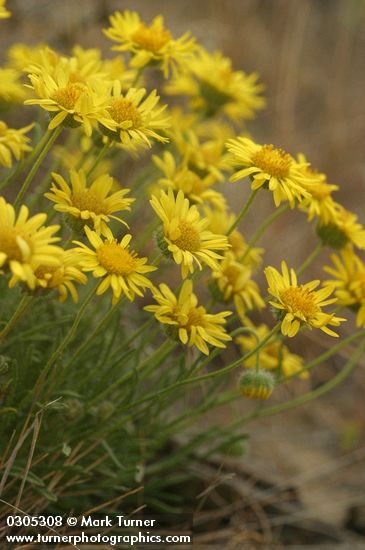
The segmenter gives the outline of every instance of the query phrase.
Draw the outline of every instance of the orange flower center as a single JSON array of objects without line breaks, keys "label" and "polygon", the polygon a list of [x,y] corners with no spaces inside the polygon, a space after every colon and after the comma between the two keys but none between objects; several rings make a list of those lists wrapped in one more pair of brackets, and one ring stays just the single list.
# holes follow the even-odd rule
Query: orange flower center
[{"label": "orange flower center", "polygon": [[319,310],[314,298],[314,294],[306,288],[302,286],[296,287],[291,286],[285,290],[280,294],[281,299],[287,309],[294,314],[299,313],[303,315],[307,319],[313,318],[317,314]]},{"label": "orange flower center", "polygon": [[141,48],[149,51],[155,53],[159,52],[172,38],[172,37],[169,31],[163,28],[149,27],[141,23],[138,29],[134,32],[132,36],[132,40]]},{"label": "orange flower center", "polygon": [[263,145],[259,151],[255,153],[252,159],[253,164],[259,167],[262,171],[267,173],[271,176],[280,178],[281,177],[287,177],[292,163],[290,155],[281,149],[274,148],[273,145]]},{"label": "orange flower center", "polygon": [[132,128],[137,128],[141,126],[142,122],[142,118],[136,106],[132,102],[128,100],[123,98],[118,99],[114,100],[108,110],[113,120],[119,124],[126,122],[130,122]]},{"label": "orange flower center", "polygon": [[70,110],[74,109],[75,105],[78,100],[80,96],[85,90],[85,86],[79,82],[74,83],[69,83],[64,87],[59,89],[53,94],[52,99],[65,109]]},{"label": "orange flower center", "polygon": [[198,231],[190,224],[183,220],[179,222],[178,228],[180,232],[180,236],[175,240],[173,241],[176,246],[183,250],[193,252],[200,250],[200,237]]},{"label": "orange flower center", "polygon": [[71,196],[72,205],[82,211],[86,210],[95,214],[106,214],[103,202],[90,190],[85,191],[73,192]]},{"label": "orange flower center", "polygon": [[106,242],[97,249],[97,257],[101,266],[105,268],[108,273],[124,276],[129,275],[135,271],[136,267],[136,259],[134,255],[114,241],[115,242]]}]

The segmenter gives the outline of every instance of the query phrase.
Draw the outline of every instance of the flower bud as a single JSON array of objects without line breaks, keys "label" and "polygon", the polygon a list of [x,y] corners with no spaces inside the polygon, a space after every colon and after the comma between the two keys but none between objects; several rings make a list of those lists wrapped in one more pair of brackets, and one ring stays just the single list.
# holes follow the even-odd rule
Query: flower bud
[{"label": "flower bud", "polygon": [[270,372],[262,369],[257,370],[245,370],[240,379],[239,386],[241,395],[247,398],[265,400],[271,396],[274,388],[274,377]]}]

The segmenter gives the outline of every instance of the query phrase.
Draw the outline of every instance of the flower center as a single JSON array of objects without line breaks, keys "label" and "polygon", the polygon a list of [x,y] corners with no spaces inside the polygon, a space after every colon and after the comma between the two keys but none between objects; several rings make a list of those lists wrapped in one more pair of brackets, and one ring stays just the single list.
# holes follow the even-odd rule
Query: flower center
[{"label": "flower center", "polygon": [[29,238],[25,235],[19,232],[13,228],[2,228],[0,232],[0,251],[5,253],[9,261],[13,260],[21,262],[25,260],[31,253],[32,248],[31,247],[32,244]]},{"label": "flower center", "polygon": [[134,272],[136,267],[136,261],[134,255],[123,248],[116,242],[106,242],[97,249],[97,256],[101,266],[105,268],[108,273],[125,276]]},{"label": "flower center", "polygon": [[108,110],[113,120],[119,124],[126,122],[131,122],[131,128],[138,128],[142,122],[142,118],[136,106],[132,102],[128,100],[123,98],[118,99],[114,100]]},{"label": "flower center", "polygon": [[292,161],[290,155],[281,149],[274,148],[272,144],[262,146],[260,150],[253,155],[252,162],[263,171],[274,177],[284,177],[288,176]]},{"label": "flower center", "polygon": [[300,313],[307,319],[314,317],[318,313],[319,309],[315,302],[313,293],[306,288],[302,286],[296,287],[291,286],[282,292],[280,296],[286,307],[290,311],[294,314],[296,313]]},{"label": "flower center", "polygon": [[138,44],[142,48],[151,52],[156,53],[162,48],[170,41],[173,39],[169,31],[163,28],[148,27],[142,23],[136,31],[132,34],[132,40]]},{"label": "flower center", "polygon": [[196,251],[200,249],[200,238],[199,234],[195,228],[190,224],[183,220],[179,222],[178,228],[180,232],[180,236],[175,240],[174,239],[174,244],[180,248],[180,249],[185,250],[192,252]]},{"label": "flower center", "polygon": [[188,328],[192,326],[203,326],[205,325],[204,320],[205,311],[203,307],[199,305],[199,307],[191,309],[188,314],[188,320],[186,325]]},{"label": "flower center", "polygon": [[75,106],[75,105],[83,91],[85,90],[85,86],[79,82],[74,83],[69,83],[64,87],[59,89],[53,94],[52,99],[65,109],[68,110],[72,110]]},{"label": "flower center", "polygon": [[71,200],[73,205],[81,211],[86,211],[92,212],[96,214],[105,214],[104,204],[92,191],[88,190],[85,191],[73,192],[71,196]]},{"label": "flower center", "polygon": [[35,270],[35,274],[36,278],[41,279],[45,279],[49,282],[56,274],[60,274],[56,272],[58,272],[62,273],[63,271],[63,267],[57,266],[45,266],[41,265]]}]

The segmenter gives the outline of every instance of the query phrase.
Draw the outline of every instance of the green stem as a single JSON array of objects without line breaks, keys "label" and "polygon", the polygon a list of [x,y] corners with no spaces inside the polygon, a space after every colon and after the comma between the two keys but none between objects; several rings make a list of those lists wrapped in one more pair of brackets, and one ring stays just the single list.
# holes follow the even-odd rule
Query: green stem
[{"label": "green stem", "polygon": [[88,178],[96,168],[101,161],[103,160],[107,153],[109,149],[109,142],[106,142],[100,149],[98,154],[93,164],[86,174]]},{"label": "green stem", "polygon": [[18,321],[28,310],[34,301],[34,296],[24,295],[18,305],[14,313],[10,319],[0,333],[0,344],[5,340],[6,336],[10,333],[14,326]]},{"label": "green stem", "polygon": [[37,158],[26,178],[14,202],[14,207],[17,208],[32,181],[45,157],[51,148],[53,144],[62,131],[62,126],[59,126],[53,131],[48,130],[45,135],[45,138],[42,139],[37,146],[34,152],[34,159],[36,155]]},{"label": "green stem", "polygon": [[79,309],[75,317],[72,325],[62,341],[57,348],[52,354],[45,366],[45,367],[38,378],[35,387],[33,391],[33,405],[38,398],[44,382],[51,368],[61,355],[69,343],[73,338],[76,332],[80,322],[86,309],[88,305],[91,301],[95,294],[97,286],[94,286],[87,296],[82,304]]},{"label": "green stem", "polygon": [[63,375],[67,373],[69,369],[82,354],[89,346],[93,342],[95,338],[103,328],[107,324],[114,314],[116,310],[120,305],[120,302],[118,302],[109,310],[107,312],[102,318],[94,330],[91,334],[77,349],[63,370]]},{"label": "green stem", "polygon": [[327,350],[311,361],[300,370],[290,375],[284,376],[278,379],[277,384],[288,381],[292,378],[296,377],[305,372],[307,372],[312,369],[319,364],[325,361],[344,347],[357,339],[365,334],[363,330],[353,334],[352,334],[334,346],[332,346]]},{"label": "green stem", "polygon": [[290,208],[289,203],[281,207],[273,212],[263,223],[257,230],[251,240],[250,240],[244,253],[240,258],[240,262],[243,262],[252,248],[261,237],[269,226],[278,218],[285,212]]},{"label": "green stem", "polygon": [[[223,368],[204,375],[189,378],[177,382],[166,388],[164,388],[153,394],[148,395],[145,397],[128,405],[124,410],[127,410],[141,404],[146,401],[152,400],[159,397],[164,394],[174,390],[179,387],[190,384],[198,383],[221,376],[225,375],[242,364],[246,360],[256,353],[267,344],[269,340],[273,337],[280,328],[280,323],[278,323],[267,335],[260,343],[260,344],[227,366]],[[237,335],[238,331],[234,331],[231,336]],[[213,357],[209,357],[209,363]]]},{"label": "green stem", "polygon": [[121,384],[125,383],[128,379],[137,374],[141,372],[148,365],[148,372],[162,361],[166,355],[170,354],[173,349],[177,343],[167,340],[151,355],[150,355],[141,363],[134,369],[127,372],[90,401],[89,406],[93,405],[96,402],[103,399],[107,395],[117,389]]},{"label": "green stem", "polygon": [[4,180],[0,182],[0,191],[4,190],[10,184],[12,180],[18,176],[23,170],[26,165],[26,161],[24,159],[18,163],[10,173]]},{"label": "green stem", "polygon": [[233,223],[228,230],[227,235],[228,237],[244,218],[249,210],[255,198],[258,191],[258,189],[252,191],[247,201],[238,215],[236,219]]},{"label": "green stem", "polygon": [[297,271],[297,274],[300,275],[308,268],[319,255],[321,252],[323,248],[323,244],[319,243],[312,252],[306,259],[302,264]]},{"label": "green stem", "polygon": [[333,378],[318,388],[304,395],[284,403],[263,409],[241,419],[242,424],[252,419],[274,415],[294,408],[307,403],[327,393],[333,389],[349,376],[356,365],[358,360],[364,352],[365,346],[365,338],[357,349],[356,349],[343,369]]}]

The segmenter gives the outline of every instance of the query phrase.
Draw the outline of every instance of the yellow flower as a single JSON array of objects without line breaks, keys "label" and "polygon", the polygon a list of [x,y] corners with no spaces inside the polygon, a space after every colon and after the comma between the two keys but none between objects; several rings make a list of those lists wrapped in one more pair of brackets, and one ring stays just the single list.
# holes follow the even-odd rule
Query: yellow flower
[{"label": "yellow flower", "polygon": [[7,54],[10,66],[18,71],[28,73],[31,66],[36,65],[41,65],[45,55],[54,60],[53,65],[54,67],[60,56],[55,51],[45,44],[39,44],[35,46],[30,46],[24,43],[15,43],[8,49]]},{"label": "yellow flower", "polygon": [[209,349],[207,344],[220,348],[226,348],[225,342],[230,341],[231,337],[226,333],[223,326],[226,322],[226,317],[232,314],[228,311],[221,312],[217,314],[209,314],[203,306],[199,306],[197,298],[193,291],[193,285],[191,280],[186,280],[183,284],[178,299],[166,284],[160,284],[158,289],[154,288],[152,292],[157,305],[146,306],[144,309],[155,314],[156,318],[160,323],[170,325],[169,335],[179,340],[188,347],[195,346],[203,353],[209,355]]},{"label": "yellow flower", "polygon": [[126,145],[133,144],[151,146],[151,138],[164,143],[169,140],[157,132],[168,128],[170,124],[170,118],[163,114],[167,105],[159,106],[159,97],[154,89],[143,101],[143,97],[147,94],[145,89],[130,88],[125,95],[121,95],[121,86],[120,81],[116,80],[113,85],[113,93],[112,98],[109,102],[108,113],[113,126],[112,131],[103,129],[106,135],[111,138],[117,140]]},{"label": "yellow flower", "polygon": [[36,279],[34,272],[39,265],[56,266],[60,264],[59,258],[60,248],[52,244],[60,239],[52,235],[60,228],[56,225],[44,227],[47,216],[42,213],[29,217],[29,212],[26,206],[22,205],[17,217],[12,205],[6,202],[4,198],[0,196],[0,269],[13,275],[9,283],[12,287],[19,281],[25,282],[31,289],[35,289]]},{"label": "yellow flower", "polygon": [[130,205],[135,199],[125,197],[129,189],[120,190],[114,193],[110,194],[114,181],[112,177],[106,174],[96,177],[89,187],[86,175],[83,170],[71,170],[70,175],[71,185],[69,185],[61,175],[56,173],[51,173],[54,180],[51,187],[51,191],[44,194],[47,198],[55,203],[55,210],[70,215],[72,225],[72,218],[76,221],[76,225],[79,229],[83,229],[85,225],[89,225],[98,233],[108,236],[111,234],[107,224],[113,219],[128,225],[113,213],[130,209]]},{"label": "yellow flower", "polygon": [[257,75],[253,73],[248,75],[242,71],[233,71],[230,59],[223,56],[221,52],[217,51],[212,54],[200,47],[197,53],[190,62],[187,69],[166,85],[165,90],[169,95],[188,95],[191,99],[191,105],[194,110],[201,111],[207,116],[212,116],[221,112],[236,122],[254,117],[256,110],[263,108],[266,102],[260,95],[263,87],[257,83]]},{"label": "yellow flower", "polygon": [[12,155],[18,160],[22,159],[23,154],[32,150],[30,146],[30,138],[24,135],[33,128],[34,123],[20,129],[13,129],[8,127],[4,121],[0,121],[0,164],[8,168],[12,166],[13,162]]},{"label": "yellow flower", "polygon": [[300,210],[308,213],[308,220],[312,221],[314,217],[319,217],[323,223],[329,223],[331,219],[335,216],[336,204],[331,195],[340,188],[336,185],[332,185],[327,182],[327,178],[324,173],[320,173],[311,168],[303,154],[298,154],[298,162],[308,164],[308,166],[303,170],[308,177],[309,183],[303,182],[304,188],[308,191],[309,196],[303,199],[299,206]]},{"label": "yellow flower", "polygon": [[[253,247],[246,253],[248,246],[244,237],[239,230],[234,229],[228,237],[228,242],[231,246],[230,250],[238,261],[244,256],[245,256],[243,263],[249,266],[254,270],[261,264],[262,260],[263,248]],[[218,234],[226,234],[236,219],[236,215],[228,211],[213,210],[207,207],[204,209],[206,217],[209,219],[209,230]]]},{"label": "yellow flower", "polygon": [[26,92],[24,87],[19,80],[19,72],[12,68],[0,68],[0,102],[11,103],[18,103],[23,101],[26,96]]},{"label": "yellow flower", "polygon": [[216,235],[206,229],[209,224],[209,220],[201,217],[196,206],[191,206],[182,191],[178,192],[176,198],[170,188],[167,193],[162,191],[159,199],[153,195],[150,203],[163,224],[163,234],[160,239],[160,247],[170,253],[177,264],[181,266],[183,278],[194,271],[194,261],[202,269],[201,261],[213,269],[218,269],[217,261],[223,257],[214,251],[229,249],[227,238],[222,235]]},{"label": "yellow flower", "polygon": [[0,0],[0,19],[7,18],[11,16],[11,12],[8,11],[5,6],[5,0]]},{"label": "yellow flower", "polygon": [[328,286],[315,291],[321,282],[317,280],[298,286],[297,279],[294,269],[290,269],[290,274],[286,264],[283,260],[281,265],[282,271],[282,275],[272,266],[265,268],[265,275],[269,285],[268,291],[277,301],[269,301],[273,307],[278,309],[281,320],[281,330],[284,335],[291,337],[295,336],[302,325],[309,327],[319,328],[324,332],[332,336],[338,336],[335,332],[328,328],[328,325],[335,326],[339,326],[345,319],[337,317],[333,314],[329,314],[322,312],[322,308],[337,301],[336,298],[327,299],[333,291]]},{"label": "yellow flower", "polygon": [[180,189],[191,203],[203,204],[204,203],[210,203],[218,209],[222,210],[226,208],[226,204],[225,197],[220,193],[211,188],[216,178],[210,174],[200,176],[199,174],[189,168],[184,162],[177,165],[176,160],[170,152],[164,152],[162,158],[155,155],[153,158],[155,164],[163,173],[165,177],[159,179],[157,183],[161,186],[166,188],[170,188],[177,193]]},{"label": "yellow flower", "polygon": [[72,250],[62,251],[60,258],[60,265],[56,266],[41,265],[36,268],[34,273],[36,280],[36,288],[35,292],[39,294],[45,294],[55,289],[59,294],[59,300],[62,304],[66,299],[69,291],[75,304],[78,300],[78,294],[74,282],[84,284],[88,281],[86,275],[79,270],[79,259],[77,254]]},{"label": "yellow flower", "polygon": [[334,292],[339,305],[348,306],[356,311],[356,324],[360,327],[365,327],[365,266],[360,257],[355,254],[352,247],[346,247],[341,252],[341,257],[334,254],[330,256],[334,267],[328,266],[323,267],[325,271],[334,277],[334,279],[324,281],[324,285],[330,287]]},{"label": "yellow flower", "polygon": [[135,295],[143,296],[142,290],[152,287],[152,284],[143,274],[156,270],[155,266],[146,266],[147,258],[139,258],[137,254],[129,249],[129,244],[132,237],[128,234],[124,236],[120,242],[111,237],[104,240],[95,232],[91,230],[86,226],[85,231],[89,241],[94,248],[94,251],[81,242],[75,241],[80,247],[75,249],[79,254],[79,260],[81,268],[87,272],[91,271],[94,277],[103,279],[97,289],[97,294],[101,295],[111,287],[113,294],[112,304],[117,303],[121,296],[125,295],[130,301],[134,301]]},{"label": "yellow flower", "polygon": [[358,221],[357,215],[347,210],[341,205],[337,203],[334,203],[334,209],[332,213],[330,221],[325,222],[320,219],[317,228],[317,233],[324,245],[326,245],[339,250],[350,244],[352,244],[358,248],[365,249],[365,229]]},{"label": "yellow flower", "polygon": [[295,200],[301,201],[304,197],[309,197],[309,193],[304,186],[310,184],[310,178],[306,173],[306,168],[307,164],[295,161],[289,154],[280,149],[274,148],[273,145],[258,145],[250,139],[246,137],[239,137],[235,139],[228,140],[227,145],[228,149],[232,155],[232,160],[234,164],[239,166],[239,170],[231,176],[230,181],[236,181],[250,176],[252,181],[251,188],[255,190],[261,187],[269,188],[273,193],[274,202],[277,207],[284,201],[289,201],[291,208],[295,206]]},{"label": "yellow flower", "polygon": [[169,30],[164,27],[164,21],[162,16],[155,17],[150,26],[147,26],[140,18],[139,13],[126,10],[124,13],[116,12],[110,18],[110,27],[104,30],[104,34],[113,41],[119,44],[113,47],[114,50],[127,51],[132,54],[131,66],[140,69],[149,64],[160,64],[166,78],[171,68],[175,72],[182,65],[189,61],[191,56],[195,49],[195,40],[187,32],[177,39],[173,38]]},{"label": "yellow flower", "polygon": [[106,109],[109,99],[109,87],[97,80],[83,81],[75,80],[75,76],[69,64],[59,63],[53,71],[44,69],[29,75],[31,83],[30,87],[39,98],[26,100],[25,105],[38,105],[51,113],[51,119],[48,128],[53,129],[61,124],[71,127],[82,125],[85,132],[89,137],[92,133],[93,124],[98,123],[111,129],[115,127],[110,118]]},{"label": "yellow flower", "polygon": [[172,121],[171,128],[168,133],[174,144],[180,156],[187,167],[197,174],[202,178],[210,177],[213,182],[224,182],[225,178],[225,173],[231,171],[231,166],[228,160],[228,154],[225,147],[226,141],[233,136],[233,131],[228,125],[214,119],[201,121],[197,121],[194,115],[183,113],[175,108],[172,112]]},{"label": "yellow flower", "polygon": [[213,271],[212,276],[216,283],[221,301],[226,302],[233,301],[240,318],[243,319],[246,312],[254,308],[261,308],[265,306],[265,303],[261,297],[258,285],[252,279],[252,272],[249,267],[238,262],[232,253],[227,252],[224,258],[220,263],[218,269]]},{"label": "yellow flower", "polygon": [[[260,349],[259,358],[260,367],[266,370],[273,371],[278,371],[283,374],[285,378],[290,378],[294,376],[298,373],[300,378],[305,379],[309,376],[307,371],[303,370],[304,365],[303,360],[299,355],[290,352],[289,348],[280,341],[276,339],[272,339]],[[258,343],[265,339],[269,333],[269,329],[266,325],[262,324],[256,327],[249,321],[247,325],[256,332],[257,337],[251,333],[239,335],[235,340],[244,354],[253,350],[257,347]],[[244,367],[252,369],[256,368],[256,353],[244,361]],[[245,321],[248,321],[246,317]]]}]

